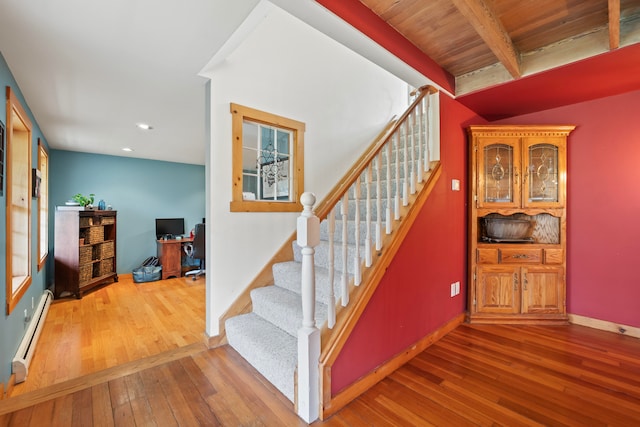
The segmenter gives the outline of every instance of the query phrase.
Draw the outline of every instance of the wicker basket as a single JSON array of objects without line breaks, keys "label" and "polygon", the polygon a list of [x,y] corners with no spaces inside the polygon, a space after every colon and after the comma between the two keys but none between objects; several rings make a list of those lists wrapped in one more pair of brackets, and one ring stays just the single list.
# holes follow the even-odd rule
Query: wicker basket
[{"label": "wicker basket", "polygon": [[94,224],[91,217],[80,217],[79,220],[79,226],[82,227],[88,227]]},{"label": "wicker basket", "polygon": [[93,269],[93,264],[88,264],[84,265],[80,265],[79,268],[79,280],[80,284],[82,284],[87,282],[92,279]]},{"label": "wicker basket", "polygon": [[115,224],[115,217],[111,216],[107,216],[109,217],[102,217],[101,222],[102,225],[110,225]]},{"label": "wicker basket", "polygon": [[97,259],[101,259],[110,258],[114,257],[115,253],[115,246],[113,241],[108,241],[101,244],[97,247],[98,249],[98,254]]},{"label": "wicker basket", "polygon": [[93,252],[91,246],[80,246],[79,251],[79,264],[86,264],[91,263],[92,259]]},{"label": "wicker basket", "polygon": [[90,228],[88,235],[88,243],[91,244],[99,243],[104,241],[104,227],[102,226],[95,226],[95,225]]},{"label": "wicker basket", "polygon": [[101,276],[109,274],[113,272],[113,258],[111,258],[100,261],[99,266],[100,264],[100,274]]}]

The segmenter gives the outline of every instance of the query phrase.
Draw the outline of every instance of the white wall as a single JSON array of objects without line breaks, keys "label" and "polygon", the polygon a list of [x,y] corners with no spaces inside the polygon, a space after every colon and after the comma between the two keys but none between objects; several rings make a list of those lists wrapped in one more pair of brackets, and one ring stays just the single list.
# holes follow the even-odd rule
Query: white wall
[{"label": "white wall", "polygon": [[207,226],[210,242],[207,266],[207,335],[218,335],[218,319],[295,229],[296,213],[233,213],[228,210],[231,199],[232,157],[230,102],[236,103],[306,123],[305,142],[305,191],[314,192],[320,201],[394,115],[402,114],[407,105],[407,84],[275,6],[262,10],[256,26],[230,54],[202,73],[210,79],[210,141],[207,178],[210,191]]}]

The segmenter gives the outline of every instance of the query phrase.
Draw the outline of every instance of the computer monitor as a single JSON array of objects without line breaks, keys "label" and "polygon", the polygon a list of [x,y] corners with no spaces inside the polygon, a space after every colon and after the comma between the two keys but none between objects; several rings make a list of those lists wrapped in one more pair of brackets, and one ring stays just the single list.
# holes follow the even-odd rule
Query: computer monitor
[{"label": "computer monitor", "polygon": [[175,236],[181,236],[185,234],[184,227],[184,218],[156,218],[156,234],[157,240],[165,236],[166,236],[171,238]]}]

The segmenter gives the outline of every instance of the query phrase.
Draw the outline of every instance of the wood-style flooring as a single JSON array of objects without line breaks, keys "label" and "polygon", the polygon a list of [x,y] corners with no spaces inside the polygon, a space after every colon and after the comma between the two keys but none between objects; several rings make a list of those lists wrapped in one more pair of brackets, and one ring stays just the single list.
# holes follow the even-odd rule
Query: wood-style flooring
[{"label": "wood-style flooring", "polygon": [[138,284],[133,282],[131,275],[120,275],[119,281],[89,292],[81,299],[67,298],[55,300],[51,305],[30,366],[27,381],[16,385],[11,395],[14,396],[95,372],[192,344],[204,342],[205,318],[205,278],[201,277],[194,281],[185,277]]},{"label": "wood-style flooring", "polygon": [[[463,324],[327,420],[312,424],[319,426],[634,426],[640,425],[640,340],[634,338],[575,325],[551,327],[532,326],[470,325]],[[141,426],[306,426],[293,412],[293,405],[228,346],[207,350],[199,342],[22,394],[0,402],[0,426],[110,426],[114,425]]]}]

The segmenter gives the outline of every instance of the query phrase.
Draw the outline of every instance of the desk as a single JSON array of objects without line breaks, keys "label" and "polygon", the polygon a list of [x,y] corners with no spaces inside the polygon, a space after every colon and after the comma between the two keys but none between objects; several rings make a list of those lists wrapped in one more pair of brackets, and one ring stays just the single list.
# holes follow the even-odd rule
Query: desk
[{"label": "desk", "polygon": [[182,257],[184,253],[182,246],[181,245],[194,242],[192,238],[187,237],[181,239],[157,240],[157,256],[162,267],[162,280],[171,277],[181,277],[182,269]]}]

